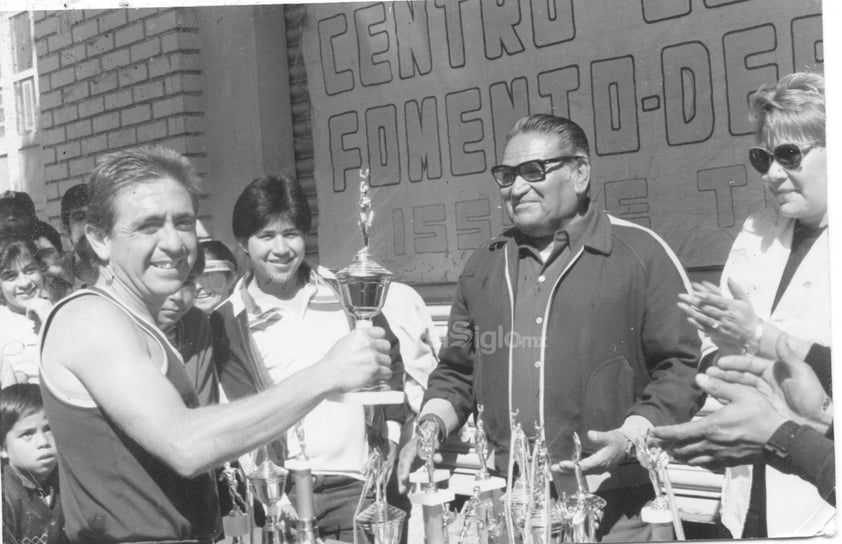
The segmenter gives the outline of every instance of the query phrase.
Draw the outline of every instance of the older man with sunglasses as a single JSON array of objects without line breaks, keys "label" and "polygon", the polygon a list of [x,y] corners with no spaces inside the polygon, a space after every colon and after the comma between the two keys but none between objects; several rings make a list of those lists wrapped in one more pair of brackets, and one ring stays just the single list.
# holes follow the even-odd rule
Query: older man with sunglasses
[{"label": "older man with sunglasses", "polygon": [[[440,441],[460,427],[478,403],[484,406],[483,418],[490,448],[494,450],[491,467],[511,480],[510,427],[517,421],[532,440],[543,429],[553,470],[555,493],[576,492],[576,479],[573,473],[574,432],[580,435],[587,456],[581,463],[593,490],[608,501],[599,535],[604,541],[646,541],[652,531],[639,520],[640,509],[654,494],[646,473],[630,455],[632,444],[654,425],[688,421],[701,405],[701,393],[694,383],[700,344],[696,331],[684,319],[674,300],[690,286],[676,256],[653,231],[600,212],[588,199],[591,176],[588,141],[582,129],[570,120],[549,115],[535,115],[518,120],[507,136],[502,162],[491,171],[514,226],[478,249],[464,267],[451,313],[446,347],[440,352],[440,363],[431,376],[419,422],[419,433],[436,432]],[[415,454],[416,438],[403,451],[398,476],[405,476]]]},{"label": "older man with sunglasses", "polygon": [[[827,158],[825,146],[825,81],[819,74],[797,73],[784,76],[776,83],[762,86],[753,94],[751,104],[757,123],[757,146],[750,149],[747,158],[760,175],[774,203],[748,219],[733,245],[724,268],[719,287],[708,283],[694,286],[696,291],[679,303],[691,322],[704,333],[703,366],[717,364],[720,356],[747,353],[769,360],[776,359],[776,342],[785,331],[796,357],[805,360],[817,375],[827,394],[831,396],[829,243],[827,229]],[[775,444],[787,443],[795,434],[793,426],[783,426],[770,439],[768,459],[775,462],[767,467],[762,456],[750,467],[731,468],[723,494],[722,521],[735,537],[807,537],[834,531],[835,509],[822,499],[812,485],[780,470],[780,458],[788,454]],[[692,454],[706,448],[707,437],[699,435],[695,441],[684,438],[675,455],[703,464],[702,458]],[[660,437],[669,440],[686,429],[660,430]]]}]

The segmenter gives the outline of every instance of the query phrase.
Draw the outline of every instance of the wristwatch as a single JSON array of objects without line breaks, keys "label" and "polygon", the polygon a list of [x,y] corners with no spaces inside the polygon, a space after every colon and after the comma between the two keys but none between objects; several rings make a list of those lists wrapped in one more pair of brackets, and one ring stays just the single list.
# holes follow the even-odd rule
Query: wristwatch
[{"label": "wristwatch", "polygon": [[793,421],[788,420],[779,426],[763,447],[767,455],[776,460],[785,462],[789,462],[790,458],[790,454],[789,447],[796,434],[799,432],[800,425]]},{"label": "wristwatch", "polygon": [[439,444],[443,443],[446,438],[446,428],[443,420],[438,416],[429,412],[419,417],[417,421],[416,433],[420,438],[422,427],[434,425],[435,427],[435,435]]}]

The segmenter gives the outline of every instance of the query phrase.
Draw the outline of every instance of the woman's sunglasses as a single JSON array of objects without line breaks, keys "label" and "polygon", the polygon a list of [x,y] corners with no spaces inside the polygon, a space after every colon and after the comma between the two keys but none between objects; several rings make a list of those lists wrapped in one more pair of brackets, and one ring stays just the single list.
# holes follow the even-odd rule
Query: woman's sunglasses
[{"label": "woman's sunglasses", "polygon": [[811,149],[818,146],[819,142],[809,142],[801,145],[791,143],[787,143],[776,146],[771,153],[766,149],[761,147],[752,147],[749,151],[749,160],[753,167],[761,174],[766,174],[769,170],[773,161],[777,161],[784,169],[791,170],[799,169],[803,156]]}]

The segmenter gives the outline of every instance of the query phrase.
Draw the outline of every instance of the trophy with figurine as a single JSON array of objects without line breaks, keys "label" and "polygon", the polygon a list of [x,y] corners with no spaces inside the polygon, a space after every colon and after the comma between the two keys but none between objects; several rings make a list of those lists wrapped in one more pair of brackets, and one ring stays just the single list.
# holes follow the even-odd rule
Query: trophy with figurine
[{"label": "trophy with figurine", "polygon": [[[387,295],[392,273],[374,261],[369,252],[369,244],[374,215],[371,200],[369,196],[368,169],[360,170],[359,225],[362,236],[363,246],[355,255],[351,263],[336,273],[342,303],[348,313],[354,317],[356,327],[371,327],[373,318],[380,313]],[[404,392],[392,390],[384,381],[363,389],[342,394],[336,400],[367,405],[384,404],[401,404],[404,399]]]},{"label": "trophy with figurine", "polygon": [[218,478],[227,488],[232,504],[230,512],[222,517],[224,533],[230,538],[231,544],[244,544],[251,541],[252,523],[250,503],[247,491],[245,499],[240,492],[240,486],[247,483],[245,475],[241,469],[225,462]]},{"label": "trophy with figurine", "polygon": [[572,459],[577,487],[576,493],[572,496],[563,495],[560,504],[560,509],[564,523],[564,533],[561,539],[565,542],[597,542],[596,532],[602,517],[606,502],[603,498],[589,492],[588,486],[581,469],[582,447],[578,433],[574,433],[574,454]]},{"label": "trophy with figurine", "polygon": [[504,489],[506,485],[505,479],[497,476],[493,476],[489,473],[487,464],[489,456],[488,443],[483,417],[484,407],[482,404],[478,404],[473,444],[479,463],[479,469],[476,475],[474,485],[479,488],[482,492],[487,492],[499,489]]},{"label": "trophy with figurine", "polygon": [[635,454],[640,464],[647,469],[655,494],[655,498],[648,502],[641,510],[641,520],[652,525],[654,540],[685,540],[685,537],[674,494],[667,470],[670,459],[669,454],[657,445],[648,445],[648,436],[644,435],[635,442]]},{"label": "trophy with figurine", "polygon": [[528,481],[528,476],[530,472],[530,456],[528,439],[521,425],[517,420],[518,410],[513,410],[510,415],[511,428],[510,433],[510,454],[512,458],[512,469],[511,474],[512,480],[505,498],[505,508],[508,533],[512,537],[516,534],[523,533],[528,516],[531,492],[531,486]]},{"label": "trophy with figurine", "polygon": [[370,489],[374,489],[374,502],[361,512],[357,512],[354,519],[355,529],[355,541],[359,528],[365,536],[367,544],[398,544],[401,538],[402,528],[406,513],[402,510],[386,502],[386,488],[388,473],[380,449],[372,447],[365,473],[365,482],[362,497],[368,496]]},{"label": "trophy with figurine", "polygon": [[458,517],[461,524],[457,544],[485,544],[494,542],[502,535],[504,523],[500,517],[495,515],[493,499],[477,485],[473,489],[471,497],[465,502]]},{"label": "trophy with figurine", "polygon": [[552,479],[550,473],[550,464],[543,427],[536,425],[536,437],[531,458],[530,470],[528,480],[532,489],[529,495],[528,515],[524,531],[531,534],[531,541],[535,543],[547,544],[551,542],[558,542],[562,534],[564,523],[563,517],[557,503],[552,499],[551,492]]},{"label": "trophy with figurine", "polygon": [[286,468],[292,473],[295,486],[295,507],[298,517],[296,525],[296,541],[301,544],[321,544],[316,517],[313,498],[312,475],[309,458],[306,452],[305,432],[301,420],[294,426],[293,433],[298,444],[298,454],[286,460]]},{"label": "trophy with figurine", "polygon": [[484,406],[478,403],[476,414],[472,444],[479,462],[479,468],[472,479],[455,478],[449,483],[455,494],[469,497],[454,520],[454,528],[458,527],[458,543],[473,543],[486,544],[494,541],[502,535],[505,524],[504,513],[495,508],[506,485],[505,478],[490,475],[487,464],[489,456],[488,442],[483,419]]},{"label": "trophy with figurine", "polygon": [[444,487],[441,482],[447,482],[450,476],[449,471],[442,469],[436,469],[434,464],[435,446],[438,430],[436,424],[432,421],[424,421],[418,428],[419,437],[418,448],[419,457],[423,460],[424,464],[420,469],[410,474],[410,482],[413,488],[409,495],[411,503],[421,505],[424,520],[425,540],[426,544],[440,544],[448,541],[447,535],[449,522],[453,519],[445,505],[456,499],[453,491]]}]

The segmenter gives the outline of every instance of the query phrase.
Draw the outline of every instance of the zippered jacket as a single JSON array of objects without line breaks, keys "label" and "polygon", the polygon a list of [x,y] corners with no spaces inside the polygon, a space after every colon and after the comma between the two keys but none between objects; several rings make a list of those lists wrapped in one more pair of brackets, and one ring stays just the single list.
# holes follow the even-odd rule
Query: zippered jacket
[{"label": "zippered jacket", "polygon": [[[585,214],[586,225],[579,244],[571,248],[573,255],[558,279],[543,314],[540,416],[552,464],[573,457],[573,431],[579,432],[586,455],[599,449],[587,440],[587,430],[605,431],[619,428],[630,414],[643,416],[656,426],[688,421],[702,405],[704,395],[694,382],[700,351],[700,338],[677,306],[678,294],[690,289],[686,274],[671,249],[651,230],[591,209]],[[425,399],[444,399],[453,405],[461,427],[478,402],[484,405],[483,419],[490,447],[494,448],[496,469],[501,472],[510,471],[509,457],[511,418],[511,375],[527,361],[514,361],[506,339],[511,339],[518,274],[518,231],[511,229],[477,249],[462,270],[449,320],[447,341],[440,353],[440,363],[430,377]],[[646,474],[636,461],[623,464],[599,489],[626,487],[648,481]],[[559,491],[575,491],[573,479],[553,473]],[[501,338],[491,349],[478,343],[478,338]]]}]

